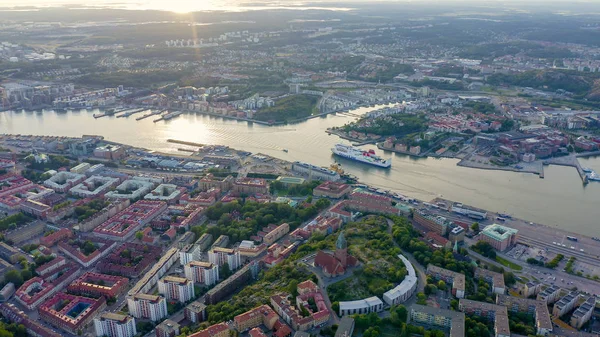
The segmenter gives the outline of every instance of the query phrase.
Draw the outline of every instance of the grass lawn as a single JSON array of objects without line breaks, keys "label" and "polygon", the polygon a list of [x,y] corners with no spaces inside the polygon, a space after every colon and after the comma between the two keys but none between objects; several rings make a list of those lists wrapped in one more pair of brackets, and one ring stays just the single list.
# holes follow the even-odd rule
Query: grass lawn
[{"label": "grass lawn", "polygon": [[519,265],[505,259],[501,257],[497,256],[496,257],[496,261],[504,266],[508,267],[514,270],[518,270],[518,271],[522,270],[522,267]]}]

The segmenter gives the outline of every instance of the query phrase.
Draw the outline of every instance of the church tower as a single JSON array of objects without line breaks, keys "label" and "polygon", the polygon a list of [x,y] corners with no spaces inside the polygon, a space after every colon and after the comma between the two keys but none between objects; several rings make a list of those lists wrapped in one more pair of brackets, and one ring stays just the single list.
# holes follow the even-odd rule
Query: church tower
[{"label": "church tower", "polygon": [[345,268],[347,267],[347,255],[348,257],[347,248],[347,242],[343,234],[343,232],[340,232],[336,242],[336,248],[334,256],[339,262],[340,260],[341,265]]}]

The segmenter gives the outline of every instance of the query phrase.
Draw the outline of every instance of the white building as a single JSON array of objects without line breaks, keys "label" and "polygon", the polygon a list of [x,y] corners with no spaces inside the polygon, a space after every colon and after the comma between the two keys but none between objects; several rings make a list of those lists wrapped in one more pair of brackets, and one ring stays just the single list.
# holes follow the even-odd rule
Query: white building
[{"label": "white building", "polygon": [[58,192],[67,192],[70,188],[83,181],[86,177],[85,175],[64,171],[62,171],[57,173],[51,177],[43,183],[46,187],[50,188]]},{"label": "white building", "polygon": [[71,188],[69,192],[74,195],[84,198],[89,197],[94,197],[99,196],[109,191],[113,187],[119,183],[119,179],[111,177],[101,176],[94,175],[85,180],[81,183]]},{"label": "white building", "polygon": [[383,310],[383,302],[378,297],[374,296],[369,298],[353,301],[339,302],[339,312],[340,316],[350,315],[357,314],[365,314],[373,312],[379,312]]},{"label": "white building", "polygon": [[180,196],[181,192],[176,185],[172,184],[161,184],[154,189],[154,190],[149,193],[145,195],[145,199],[150,200],[166,201],[170,201]]},{"label": "white building", "polygon": [[414,268],[410,262],[403,255],[399,254],[398,256],[403,262],[407,270],[408,274],[405,278],[399,285],[383,294],[383,300],[390,306],[405,302],[407,300],[413,295],[417,287],[418,278],[417,277]]},{"label": "white building", "polygon": [[154,183],[146,180],[141,180],[133,178],[125,181],[116,187],[116,190],[107,192],[104,197],[108,198],[129,199],[134,200],[142,197],[150,192],[154,186]]},{"label": "white building", "polygon": [[128,310],[133,317],[141,319],[148,319],[155,322],[163,319],[168,316],[167,310],[166,299],[162,296],[139,293],[127,298]]},{"label": "white building", "polygon": [[311,180],[336,181],[340,179],[340,175],[338,173],[328,169],[305,163],[301,162],[294,162],[292,166],[292,171],[302,173],[306,175]]},{"label": "white building", "polygon": [[133,317],[109,312],[105,312],[94,319],[94,324],[96,336],[119,337],[132,337],[137,334],[135,320]]},{"label": "white building", "polygon": [[215,264],[209,262],[197,261],[192,261],[185,265],[184,270],[186,278],[191,280],[196,283],[200,283],[204,284],[208,286],[215,284],[219,279],[219,267]]},{"label": "white building", "polygon": [[209,251],[208,256],[210,262],[218,266],[221,266],[227,263],[231,271],[238,269],[241,265],[241,259],[239,251],[232,249],[219,247],[215,247]]},{"label": "white building", "polygon": [[180,259],[180,265],[185,266],[189,263],[193,261],[200,261],[202,253],[201,247],[199,245],[195,244],[191,245],[191,244],[182,249],[179,253]]},{"label": "white building", "polygon": [[78,174],[82,174],[92,166],[88,163],[83,162],[74,167],[70,169],[70,172]]},{"label": "white building", "polygon": [[158,281],[158,289],[160,294],[164,296],[168,300],[176,300],[182,303],[186,303],[194,298],[194,283],[190,280],[186,278],[177,277],[173,276],[167,276]]}]

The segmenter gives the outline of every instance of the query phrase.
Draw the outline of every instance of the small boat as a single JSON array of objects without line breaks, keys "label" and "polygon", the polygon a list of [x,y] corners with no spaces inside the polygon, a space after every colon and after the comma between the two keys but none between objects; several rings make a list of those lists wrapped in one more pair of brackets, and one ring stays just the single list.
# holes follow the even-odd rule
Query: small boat
[{"label": "small boat", "polygon": [[592,169],[584,167],[582,167],[583,172],[588,173],[592,173],[593,171]]},{"label": "small boat", "polygon": [[283,153],[284,152],[288,153],[289,152],[288,149],[283,149]]}]

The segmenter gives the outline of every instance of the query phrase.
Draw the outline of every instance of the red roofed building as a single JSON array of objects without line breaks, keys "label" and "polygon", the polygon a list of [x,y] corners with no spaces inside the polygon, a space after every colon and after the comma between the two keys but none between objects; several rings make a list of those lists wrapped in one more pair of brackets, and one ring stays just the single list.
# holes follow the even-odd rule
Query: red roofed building
[{"label": "red roofed building", "polygon": [[129,281],[128,278],[91,272],[87,272],[80,277],[68,286],[67,289],[70,293],[97,298],[104,295],[107,298],[116,297],[125,291]]},{"label": "red roofed building", "polygon": [[57,269],[66,264],[66,261],[64,257],[59,256],[35,269],[36,273],[41,276],[43,276],[52,272]]},{"label": "red roofed building", "polygon": [[358,261],[352,256],[347,253],[347,243],[342,232],[340,234],[336,242],[336,249],[334,254],[322,251],[318,252],[314,260],[314,265],[318,267],[322,268],[324,274],[329,277],[333,277],[345,274],[347,268],[357,265]]},{"label": "red roofed building", "polygon": [[218,323],[198,332],[192,334],[187,337],[229,337],[229,326],[224,323]]},{"label": "red roofed building", "polygon": [[265,325],[268,329],[272,330],[275,324],[278,320],[278,316],[270,307],[266,305],[262,305],[234,317],[234,326],[239,332],[243,332],[249,329],[254,328],[260,325]]},{"label": "red roofed building", "polygon": [[276,321],[278,322],[275,324],[273,336],[278,337],[288,337],[292,335],[292,331],[290,327],[284,323],[280,321]]},{"label": "red roofed building", "polygon": [[61,229],[47,236],[41,238],[39,243],[47,247],[51,247],[55,245],[56,243],[65,239],[71,238],[73,237],[73,233],[70,229],[64,228]]},{"label": "red roofed building", "polygon": [[326,197],[338,199],[343,197],[348,194],[352,191],[352,187],[346,184],[330,181],[328,181],[316,187],[313,191],[313,195],[316,197]]},{"label": "red roofed building", "polygon": [[252,337],[267,337],[267,336],[261,329],[256,327],[256,328],[251,329],[249,332],[249,336]]},{"label": "red roofed building", "polygon": [[425,240],[434,248],[443,248],[450,249],[451,247],[451,242],[447,239],[435,232],[427,232],[425,236]]},{"label": "red roofed building", "polygon": [[49,323],[73,334],[78,334],[79,330],[84,329],[87,324],[91,322],[95,315],[106,307],[106,301],[103,297],[96,299],[71,295],[64,293],[58,293],[52,298],[42,304],[39,308],[40,317]]},{"label": "red roofed building", "polygon": [[125,241],[143,226],[147,224],[168,208],[167,203],[162,201],[158,201],[140,200],[110,218],[94,229],[95,235],[104,238],[121,241]]}]

